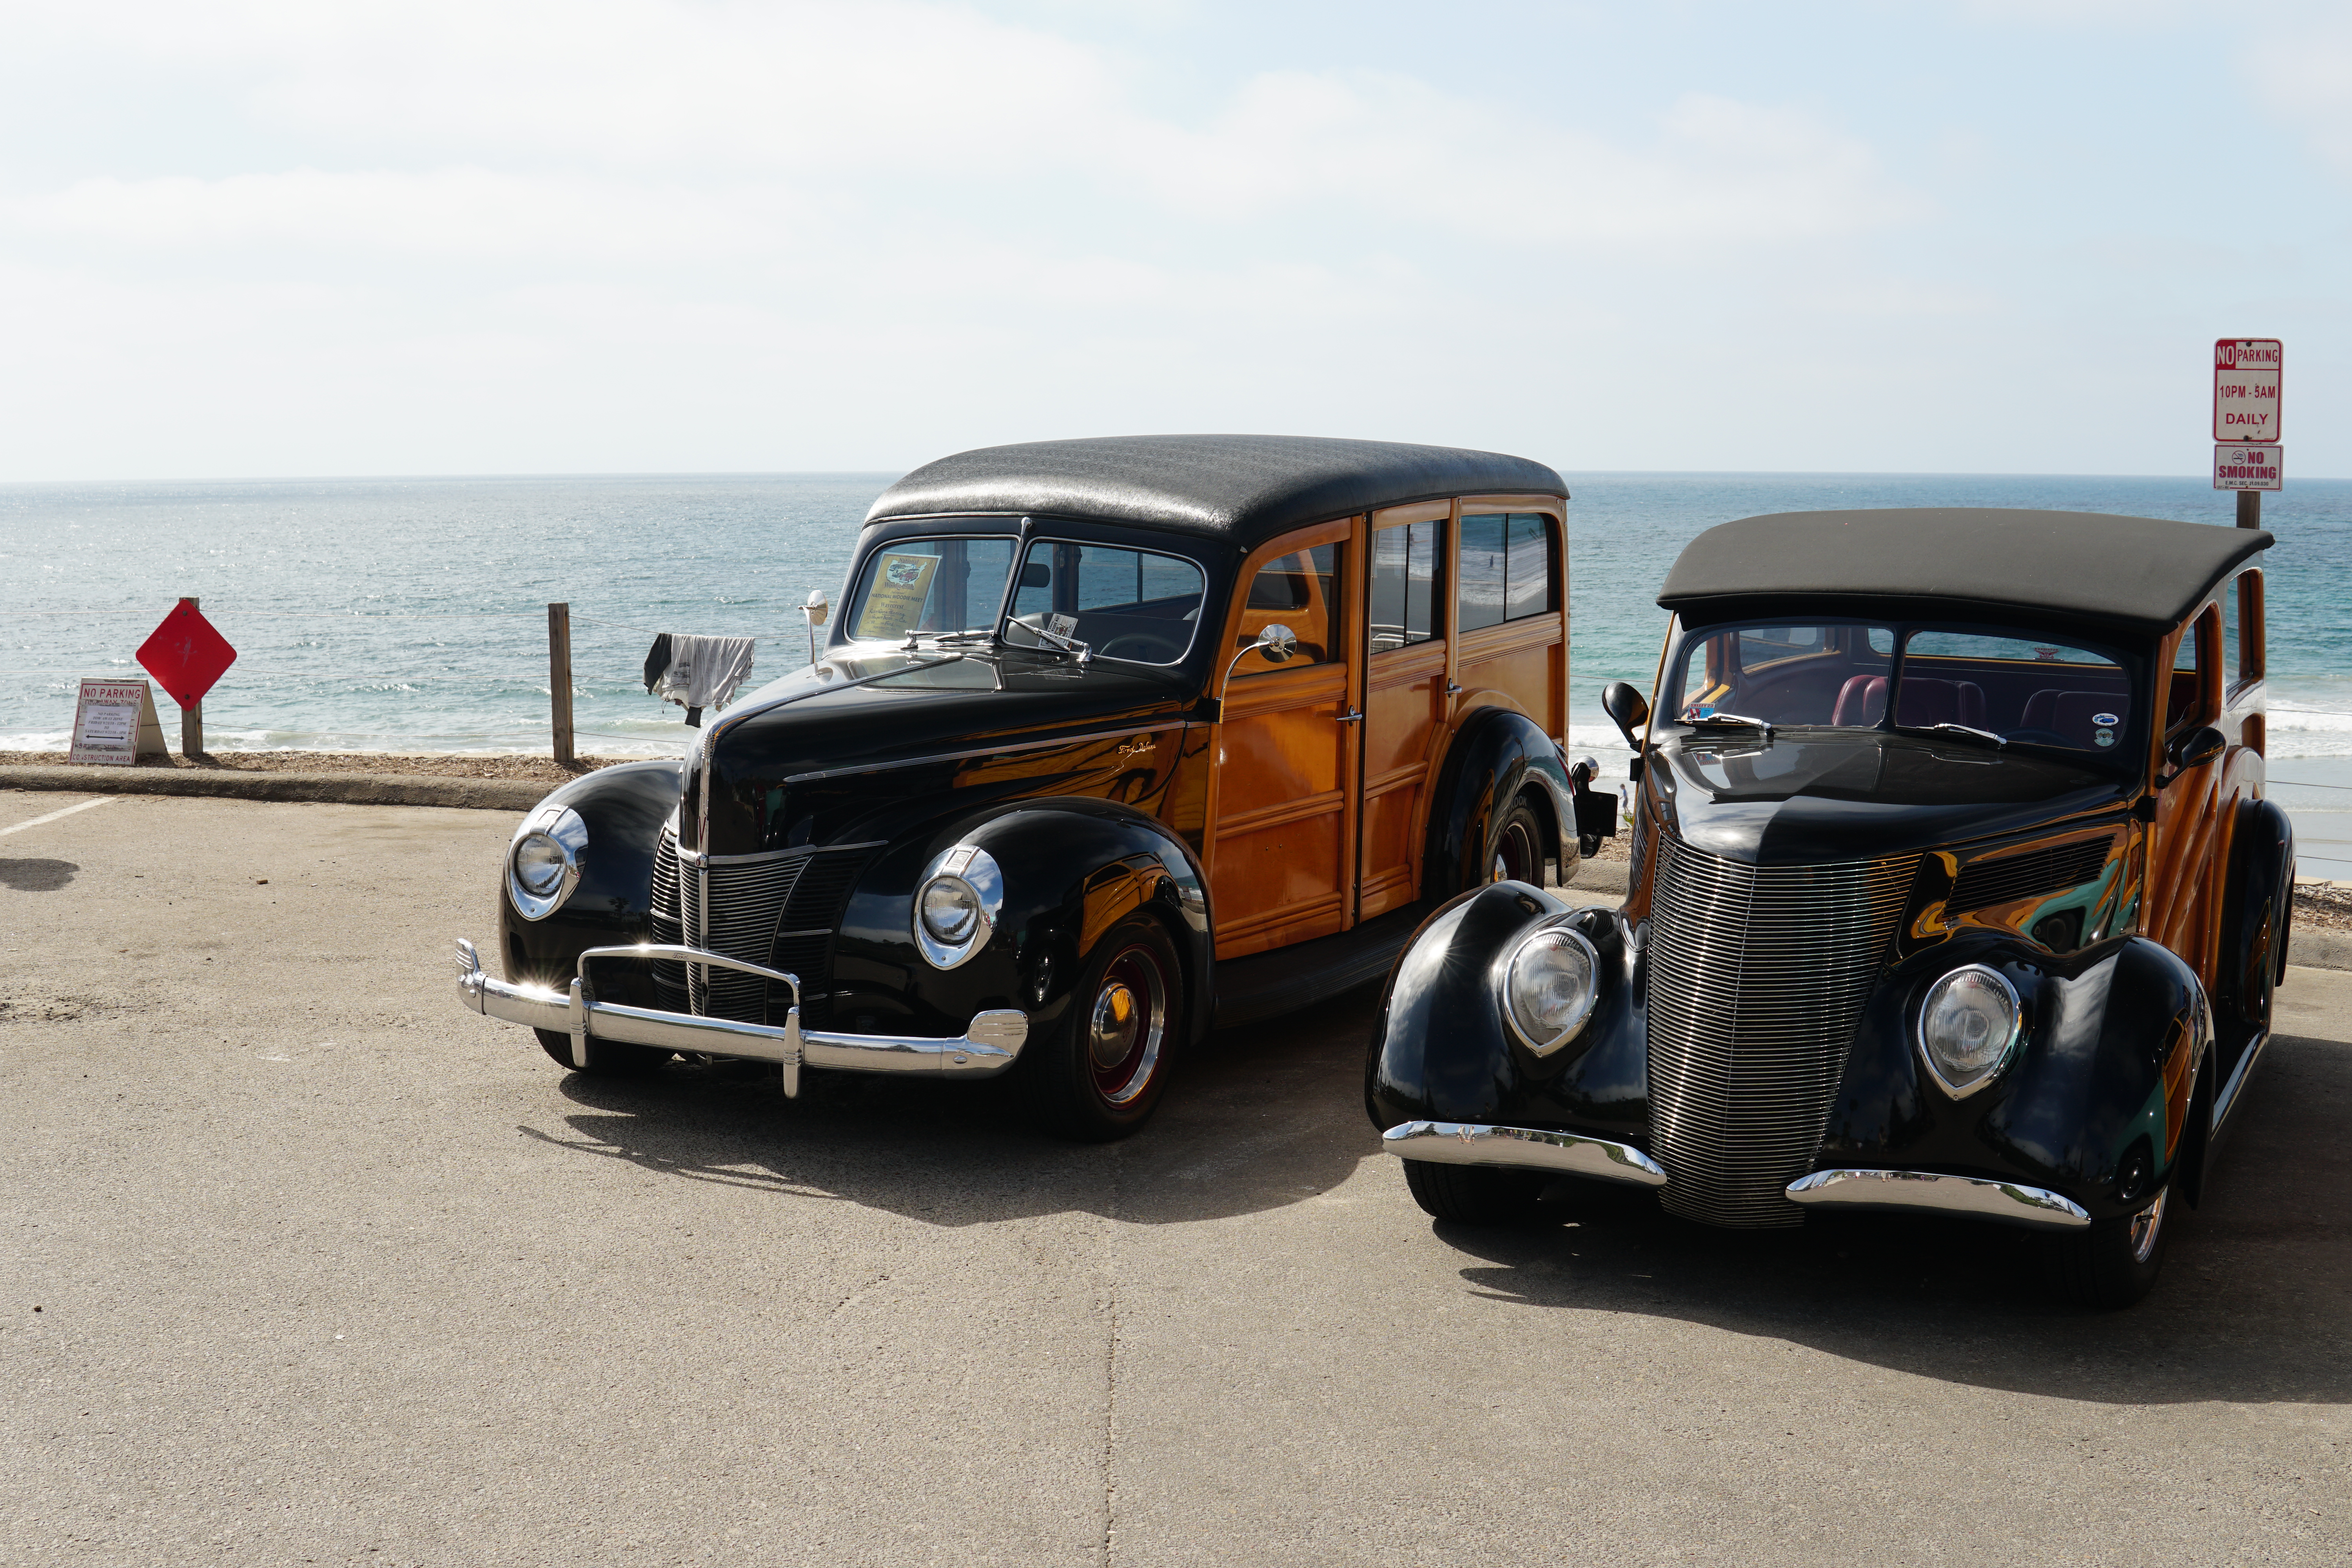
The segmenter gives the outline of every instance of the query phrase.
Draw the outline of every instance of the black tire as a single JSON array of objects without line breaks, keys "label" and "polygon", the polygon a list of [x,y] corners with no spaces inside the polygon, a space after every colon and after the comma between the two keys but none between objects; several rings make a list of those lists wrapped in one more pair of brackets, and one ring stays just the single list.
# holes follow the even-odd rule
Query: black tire
[{"label": "black tire", "polygon": [[1403,1162],[1408,1187],[1419,1205],[1433,1218],[1449,1223],[1483,1227],[1522,1225],[1533,1219],[1546,1178],[1539,1173],[1489,1167],[1456,1165],[1407,1159]]},{"label": "black tire", "polygon": [[1149,1120],[1160,1101],[1187,1023],[1182,970],[1175,947],[1158,920],[1132,913],[1102,936],[1083,965],[1059,1023],[1024,1052],[1021,1066],[1030,1107],[1045,1128],[1078,1142],[1110,1142],[1129,1136]]},{"label": "black tire", "polygon": [[1517,799],[1498,824],[1490,845],[1487,858],[1488,882],[1508,879],[1522,881],[1539,888],[1544,885],[1545,839],[1543,825],[1533,807],[1524,798]]},{"label": "black tire", "polygon": [[[2137,1215],[2095,1222],[2085,1229],[2045,1239],[2045,1277],[2053,1294],[2063,1302],[2106,1311],[2129,1307],[2142,1300],[2156,1284],[2168,1241],[2171,1190],[2168,1187]],[[2152,1217],[2153,1236],[2138,1229],[2140,1221]]]},{"label": "black tire", "polygon": [[573,1068],[571,1035],[541,1028],[533,1031],[547,1056],[567,1070],[583,1070],[595,1076],[633,1076],[649,1072],[667,1062],[673,1054],[666,1050],[593,1039],[590,1041],[589,1066],[584,1069]]}]

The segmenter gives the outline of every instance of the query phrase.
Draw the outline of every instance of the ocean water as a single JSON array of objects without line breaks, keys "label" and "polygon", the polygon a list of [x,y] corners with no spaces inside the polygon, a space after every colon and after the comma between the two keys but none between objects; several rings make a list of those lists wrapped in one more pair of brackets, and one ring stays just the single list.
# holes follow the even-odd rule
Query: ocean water
[{"label": "ocean water", "polygon": [[[546,603],[572,605],[575,715],[583,752],[604,755],[674,752],[686,743],[681,710],[646,695],[640,668],[656,631],[746,635],[760,638],[752,685],[808,658],[799,605],[812,586],[837,601],[859,521],[890,474],[197,481],[0,486],[0,749],[58,749],[67,742],[79,679],[136,673],[134,651],[180,595],[194,595],[240,657],[204,705],[213,749],[541,752],[550,743]],[[1596,704],[1610,679],[1650,689],[1665,617],[1652,600],[1682,543],[1715,522],[1761,512],[1814,508],[1974,505],[2109,511],[2229,523],[2234,501],[2197,478],[1570,473],[1571,742],[1613,766],[1623,749]],[[2352,808],[2352,481],[2298,480],[2265,500],[2264,522],[2280,539],[2268,564],[2273,776],[2312,781],[2280,792],[2299,816]],[[2352,842],[2334,843],[2347,860],[2310,873],[2352,877]],[[177,743],[176,709],[159,699],[166,732]]]}]

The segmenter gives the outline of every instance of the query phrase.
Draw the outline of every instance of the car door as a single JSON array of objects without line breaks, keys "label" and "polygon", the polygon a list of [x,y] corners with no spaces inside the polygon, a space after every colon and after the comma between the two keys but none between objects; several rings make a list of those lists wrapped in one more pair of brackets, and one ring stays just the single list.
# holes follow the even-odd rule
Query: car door
[{"label": "car door", "polygon": [[1373,513],[1367,535],[1361,816],[1358,918],[1369,921],[1416,899],[1428,796],[1445,739],[1448,673],[1444,562],[1450,503],[1433,502]]},{"label": "car door", "polygon": [[1221,668],[1271,625],[1285,625],[1297,637],[1297,657],[1276,665],[1256,651],[1242,656],[1223,688],[1211,784],[1209,863],[1219,958],[1233,958],[1339,931],[1352,925],[1357,818],[1357,710],[1352,701],[1360,664],[1352,605],[1361,603],[1356,518],[1295,531],[1256,550],[1244,562],[1227,621]]},{"label": "car door", "polygon": [[[2224,861],[2220,790],[2224,763],[2218,759],[2187,770],[2168,783],[2158,796],[2148,863],[2148,931],[2191,966],[2210,990]],[[2192,730],[2218,722],[2221,706],[2221,619],[2217,605],[2209,604],[2179,632],[2166,677],[2157,761],[2159,778],[2168,770],[2163,751]]]}]

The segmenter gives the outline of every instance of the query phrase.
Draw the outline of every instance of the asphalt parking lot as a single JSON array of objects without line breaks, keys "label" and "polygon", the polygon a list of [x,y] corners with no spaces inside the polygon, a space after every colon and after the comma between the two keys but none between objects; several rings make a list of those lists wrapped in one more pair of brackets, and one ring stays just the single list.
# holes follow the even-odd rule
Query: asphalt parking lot
[{"label": "asphalt parking lot", "polygon": [[[489,812],[123,797],[0,838],[0,1563],[2340,1563],[2351,1552],[2352,973],[2296,969],[2281,994],[2282,1027],[2204,1209],[2178,1218],[2166,1279],[2141,1308],[2105,1317],[2050,1306],[2010,1232],[1856,1220],[1761,1237],[1672,1223],[1641,1197],[1563,1211],[1544,1228],[1496,1235],[1435,1227],[1414,1207],[1360,1110],[1368,999],[1214,1040],[1150,1129],[1125,1145],[1071,1148],[1028,1132],[999,1089],[817,1076],[793,1104],[764,1077],[683,1064],[619,1085],[560,1071],[525,1034],[459,1008],[450,939],[491,931],[494,869],[514,817]],[[92,797],[0,793],[0,830]]]}]

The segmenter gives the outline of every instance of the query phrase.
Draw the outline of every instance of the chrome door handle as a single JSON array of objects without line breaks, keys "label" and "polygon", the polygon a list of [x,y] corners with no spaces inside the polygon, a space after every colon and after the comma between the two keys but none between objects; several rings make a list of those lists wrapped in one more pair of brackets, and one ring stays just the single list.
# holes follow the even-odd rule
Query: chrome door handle
[{"label": "chrome door handle", "polygon": [[1444,695],[1449,697],[1456,696],[1462,694],[1466,689],[1455,682],[1448,680],[1444,689]]},{"label": "chrome door handle", "polygon": [[1351,709],[1336,715],[1336,722],[1349,723],[1361,720],[1364,716],[1361,711]]}]

